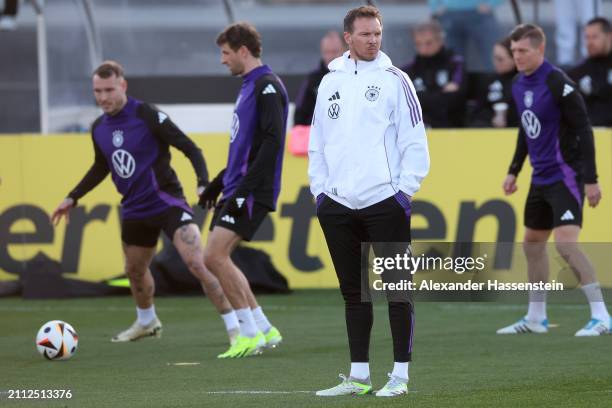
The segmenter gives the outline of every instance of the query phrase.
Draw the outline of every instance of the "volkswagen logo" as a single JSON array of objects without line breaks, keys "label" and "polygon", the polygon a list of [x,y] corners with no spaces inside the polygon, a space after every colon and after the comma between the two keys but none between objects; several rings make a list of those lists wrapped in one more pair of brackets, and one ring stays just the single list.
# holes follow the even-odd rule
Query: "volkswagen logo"
[{"label": "volkswagen logo", "polygon": [[340,108],[339,104],[335,103],[333,103],[328,109],[328,116],[332,119],[337,119],[339,116]]},{"label": "volkswagen logo", "polygon": [[533,112],[529,110],[525,110],[521,115],[521,119],[522,125],[528,137],[532,139],[536,139],[540,134],[541,128],[541,124],[538,118]]},{"label": "volkswagen logo", "polygon": [[136,165],[133,157],[127,150],[119,149],[114,151],[111,158],[112,160],[113,166],[117,174],[122,178],[127,178],[131,177],[134,173]]}]

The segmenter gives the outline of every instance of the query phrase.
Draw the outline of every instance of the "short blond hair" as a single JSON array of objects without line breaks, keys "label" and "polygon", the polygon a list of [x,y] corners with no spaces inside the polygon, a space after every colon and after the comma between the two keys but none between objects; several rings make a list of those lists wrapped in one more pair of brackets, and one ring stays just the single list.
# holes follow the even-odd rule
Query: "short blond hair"
[{"label": "short blond hair", "polygon": [[119,78],[124,78],[124,69],[121,64],[115,61],[111,60],[106,60],[94,71],[93,76],[98,76],[103,79],[106,79],[115,76]]}]

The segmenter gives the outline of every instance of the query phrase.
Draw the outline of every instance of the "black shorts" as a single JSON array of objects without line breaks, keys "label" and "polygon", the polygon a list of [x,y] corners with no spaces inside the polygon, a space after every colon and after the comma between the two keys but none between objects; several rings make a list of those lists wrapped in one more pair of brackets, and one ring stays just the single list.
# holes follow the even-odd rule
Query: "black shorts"
[{"label": "black shorts", "polygon": [[232,216],[226,213],[226,201],[224,200],[217,203],[210,225],[211,232],[215,226],[223,227],[233,231],[245,241],[250,241],[253,237],[266,216],[271,210],[267,207],[256,202],[251,205],[247,205],[246,210],[238,217]]},{"label": "black shorts", "polygon": [[524,218],[524,223],[525,227],[538,230],[550,230],[559,226],[566,225],[582,225],[582,210],[584,199],[584,185],[577,181],[573,187],[573,192],[564,181],[560,181],[550,185],[531,185],[525,205]]},{"label": "black shorts", "polygon": [[183,226],[194,222],[192,212],[180,207],[172,207],[167,210],[159,214],[142,219],[128,219],[122,221],[122,241],[127,245],[131,245],[145,247],[156,247],[160,233],[162,229],[167,236],[172,242],[175,231]]}]

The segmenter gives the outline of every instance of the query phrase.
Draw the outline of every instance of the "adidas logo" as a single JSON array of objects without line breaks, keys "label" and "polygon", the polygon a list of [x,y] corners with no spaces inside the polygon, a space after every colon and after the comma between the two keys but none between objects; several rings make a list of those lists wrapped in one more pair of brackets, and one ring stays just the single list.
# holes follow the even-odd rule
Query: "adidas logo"
[{"label": "adidas logo", "polygon": [[158,112],[158,119],[160,124],[164,122],[168,117],[167,115],[162,112]]},{"label": "adidas logo", "polygon": [[220,219],[223,221],[231,224],[235,224],[235,221],[233,217],[226,214]]},{"label": "adidas logo", "polygon": [[568,210],[562,215],[561,220],[564,221],[568,221],[573,220],[575,219],[571,211],[569,210]]},{"label": "adidas logo", "polygon": [[181,217],[181,219],[180,221],[192,220],[192,216],[188,213],[184,212],[183,213]]},{"label": "adidas logo", "polygon": [[565,84],[563,90],[563,94],[562,96],[564,97],[568,95],[573,92],[574,88],[568,84]]},{"label": "adidas logo", "polygon": [[274,94],[277,92],[272,84],[268,84],[263,91],[262,94]]},{"label": "adidas logo", "polygon": [[241,208],[245,200],[245,198],[236,198],[236,201],[238,208]]},{"label": "adidas logo", "polygon": [[328,100],[330,101],[339,100],[340,98],[339,92],[337,90]]}]

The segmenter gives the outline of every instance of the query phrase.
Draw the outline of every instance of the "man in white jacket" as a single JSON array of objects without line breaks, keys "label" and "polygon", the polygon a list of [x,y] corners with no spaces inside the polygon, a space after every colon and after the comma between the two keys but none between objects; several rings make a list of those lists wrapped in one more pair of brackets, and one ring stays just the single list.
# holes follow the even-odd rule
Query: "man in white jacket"
[{"label": "man in white jacket", "polygon": [[[350,50],[329,64],[330,73],[324,77],[319,88],[311,130],[309,148],[309,174],[311,190],[317,201],[317,214],[327,242],[343,295],[351,361],[350,375],[338,386],[316,392],[320,396],[367,394],[372,392],[368,359],[370,334],[373,321],[372,304],[368,296],[361,297],[368,285],[361,271],[361,243],[410,242],[411,200],[429,169],[429,155],[421,108],[411,81],[407,75],[392,65],[391,61],[380,49],[382,38],[382,17],[375,7],[363,6],[349,11],[344,20],[344,38]],[[411,302],[389,300],[389,317],[393,339],[394,365],[389,382],[375,395],[392,396],[407,393],[408,364],[411,359],[414,314]]]}]

